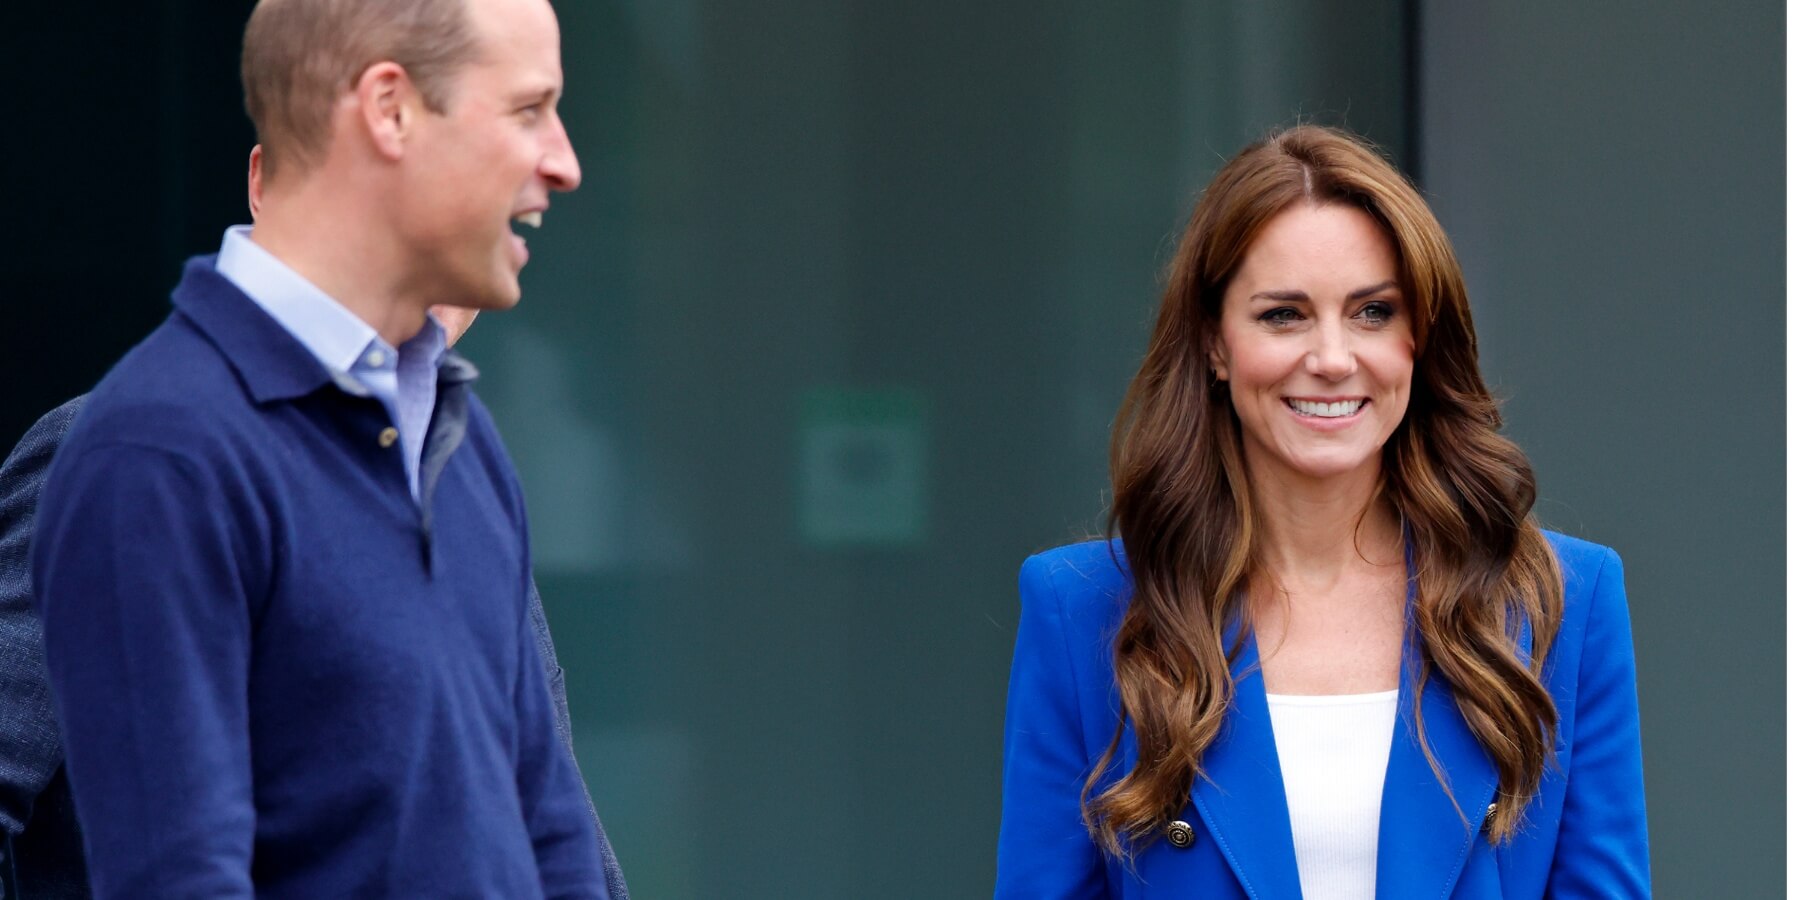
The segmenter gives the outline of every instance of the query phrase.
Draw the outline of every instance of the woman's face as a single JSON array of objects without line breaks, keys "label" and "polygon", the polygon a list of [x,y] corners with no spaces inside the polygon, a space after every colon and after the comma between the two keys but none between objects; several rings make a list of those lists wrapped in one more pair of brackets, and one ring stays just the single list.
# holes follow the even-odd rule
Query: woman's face
[{"label": "woman's face", "polygon": [[1408,300],[1401,294],[1395,251],[1388,233],[1366,212],[1343,205],[1320,206],[1300,203],[1275,216],[1254,240],[1225,292],[1218,339],[1210,355],[1215,375],[1226,381],[1241,425],[1247,463],[1254,476],[1321,481],[1356,474],[1371,476],[1379,469],[1381,448],[1400,423],[1408,404],[1414,350]]}]

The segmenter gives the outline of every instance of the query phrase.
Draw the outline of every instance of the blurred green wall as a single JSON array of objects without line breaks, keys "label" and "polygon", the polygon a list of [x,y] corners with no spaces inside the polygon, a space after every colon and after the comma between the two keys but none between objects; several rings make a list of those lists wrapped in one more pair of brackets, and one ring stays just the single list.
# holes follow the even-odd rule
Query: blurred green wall
[{"label": "blurred green wall", "polygon": [[581,760],[635,892],[647,897],[966,897],[991,892],[1005,686],[1016,619],[1015,572],[1025,555],[1101,528],[1109,420],[1143,349],[1162,264],[1199,188],[1248,139],[1300,117],[1355,126],[1403,155],[1407,133],[1402,4],[1282,4],[847,2],[800,0],[749,5],[596,1],[563,5],[567,124],[585,166],[584,188],[555,202],[535,246],[520,309],[482,319],[466,342],[528,490],[539,576],[570,686]]},{"label": "blurred green wall", "polygon": [[[1467,266],[1488,374],[1540,475],[1546,521],[1622,551],[1636,628],[1658,895],[1774,896],[1782,875],[1782,476],[1782,353],[1782,10],[1773,3],[1525,4],[1409,2],[825,3],[700,4],[694,0],[563,0],[567,117],[587,178],[580,192],[557,200],[537,238],[520,310],[483,318],[465,343],[527,484],[540,578],[571,687],[581,761],[639,898],[980,897],[991,888],[1005,682],[1016,616],[1013,573],[1023,556],[1101,527],[1108,421],[1140,354],[1172,238],[1215,166],[1253,136],[1300,118],[1351,125],[1412,164]],[[163,316],[182,256],[215,250],[222,228],[244,219],[242,163],[252,141],[236,83],[237,43],[250,3],[17,4],[0,60],[22,139],[0,143],[17,222],[1,255],[0,442],[92,381]]]}]

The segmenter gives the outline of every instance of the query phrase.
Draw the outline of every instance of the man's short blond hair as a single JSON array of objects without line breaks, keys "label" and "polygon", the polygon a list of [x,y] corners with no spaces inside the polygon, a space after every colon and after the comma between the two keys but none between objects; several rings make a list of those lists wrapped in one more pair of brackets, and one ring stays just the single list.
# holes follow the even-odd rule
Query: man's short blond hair
[{"label": "man's short blond hair", "polygon": [[477,56],[478,48],[464,0],[259,0],[246,27],[241,58],[246,108],[264,148],[264,177],[273,177],[278,168],[308,169],[322,159],[330,138],[332,107],[371,65],[390,60],[404,68],[430,111],[442,113],[447,107],[458,70]]}]

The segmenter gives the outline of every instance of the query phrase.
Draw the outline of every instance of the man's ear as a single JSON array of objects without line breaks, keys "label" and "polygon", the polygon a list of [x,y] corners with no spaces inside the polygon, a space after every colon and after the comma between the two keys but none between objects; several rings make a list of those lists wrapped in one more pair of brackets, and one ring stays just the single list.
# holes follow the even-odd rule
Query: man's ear
[{"label": "man's ear", "polygon": [[263,148],[260,143],[252,147],[249,157],[247,181],[247,194],[250,213],[253,222],[257,219],[260,210],[262,195],[262,174]]},{"label": "man's ear", "polygon": [[398,160],[403,154],[405,142],[419,118],[421,98],[403,67],[391,60],[373,64],[364,71],[355,84],[353,94],[359,121],[377,153],[391,160]]}]

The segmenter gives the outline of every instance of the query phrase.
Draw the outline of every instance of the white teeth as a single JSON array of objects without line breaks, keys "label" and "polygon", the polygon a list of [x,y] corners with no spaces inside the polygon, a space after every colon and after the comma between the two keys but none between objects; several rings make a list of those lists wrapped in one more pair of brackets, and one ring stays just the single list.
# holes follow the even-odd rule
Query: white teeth
[{"label": "white teeth", "polygon": [[1327,403],[1290,399],[1286,401],[1290,407],[1303,416],[1329,418],[1348,416],[1358,411],[1365,401],[1361,400],[1341,401]]},{"label": "white teeth", "polygon": [[515,216],[512,220],[520,223],[535,229],[541,227],[542,221],[542,211],[533,211]]}]

